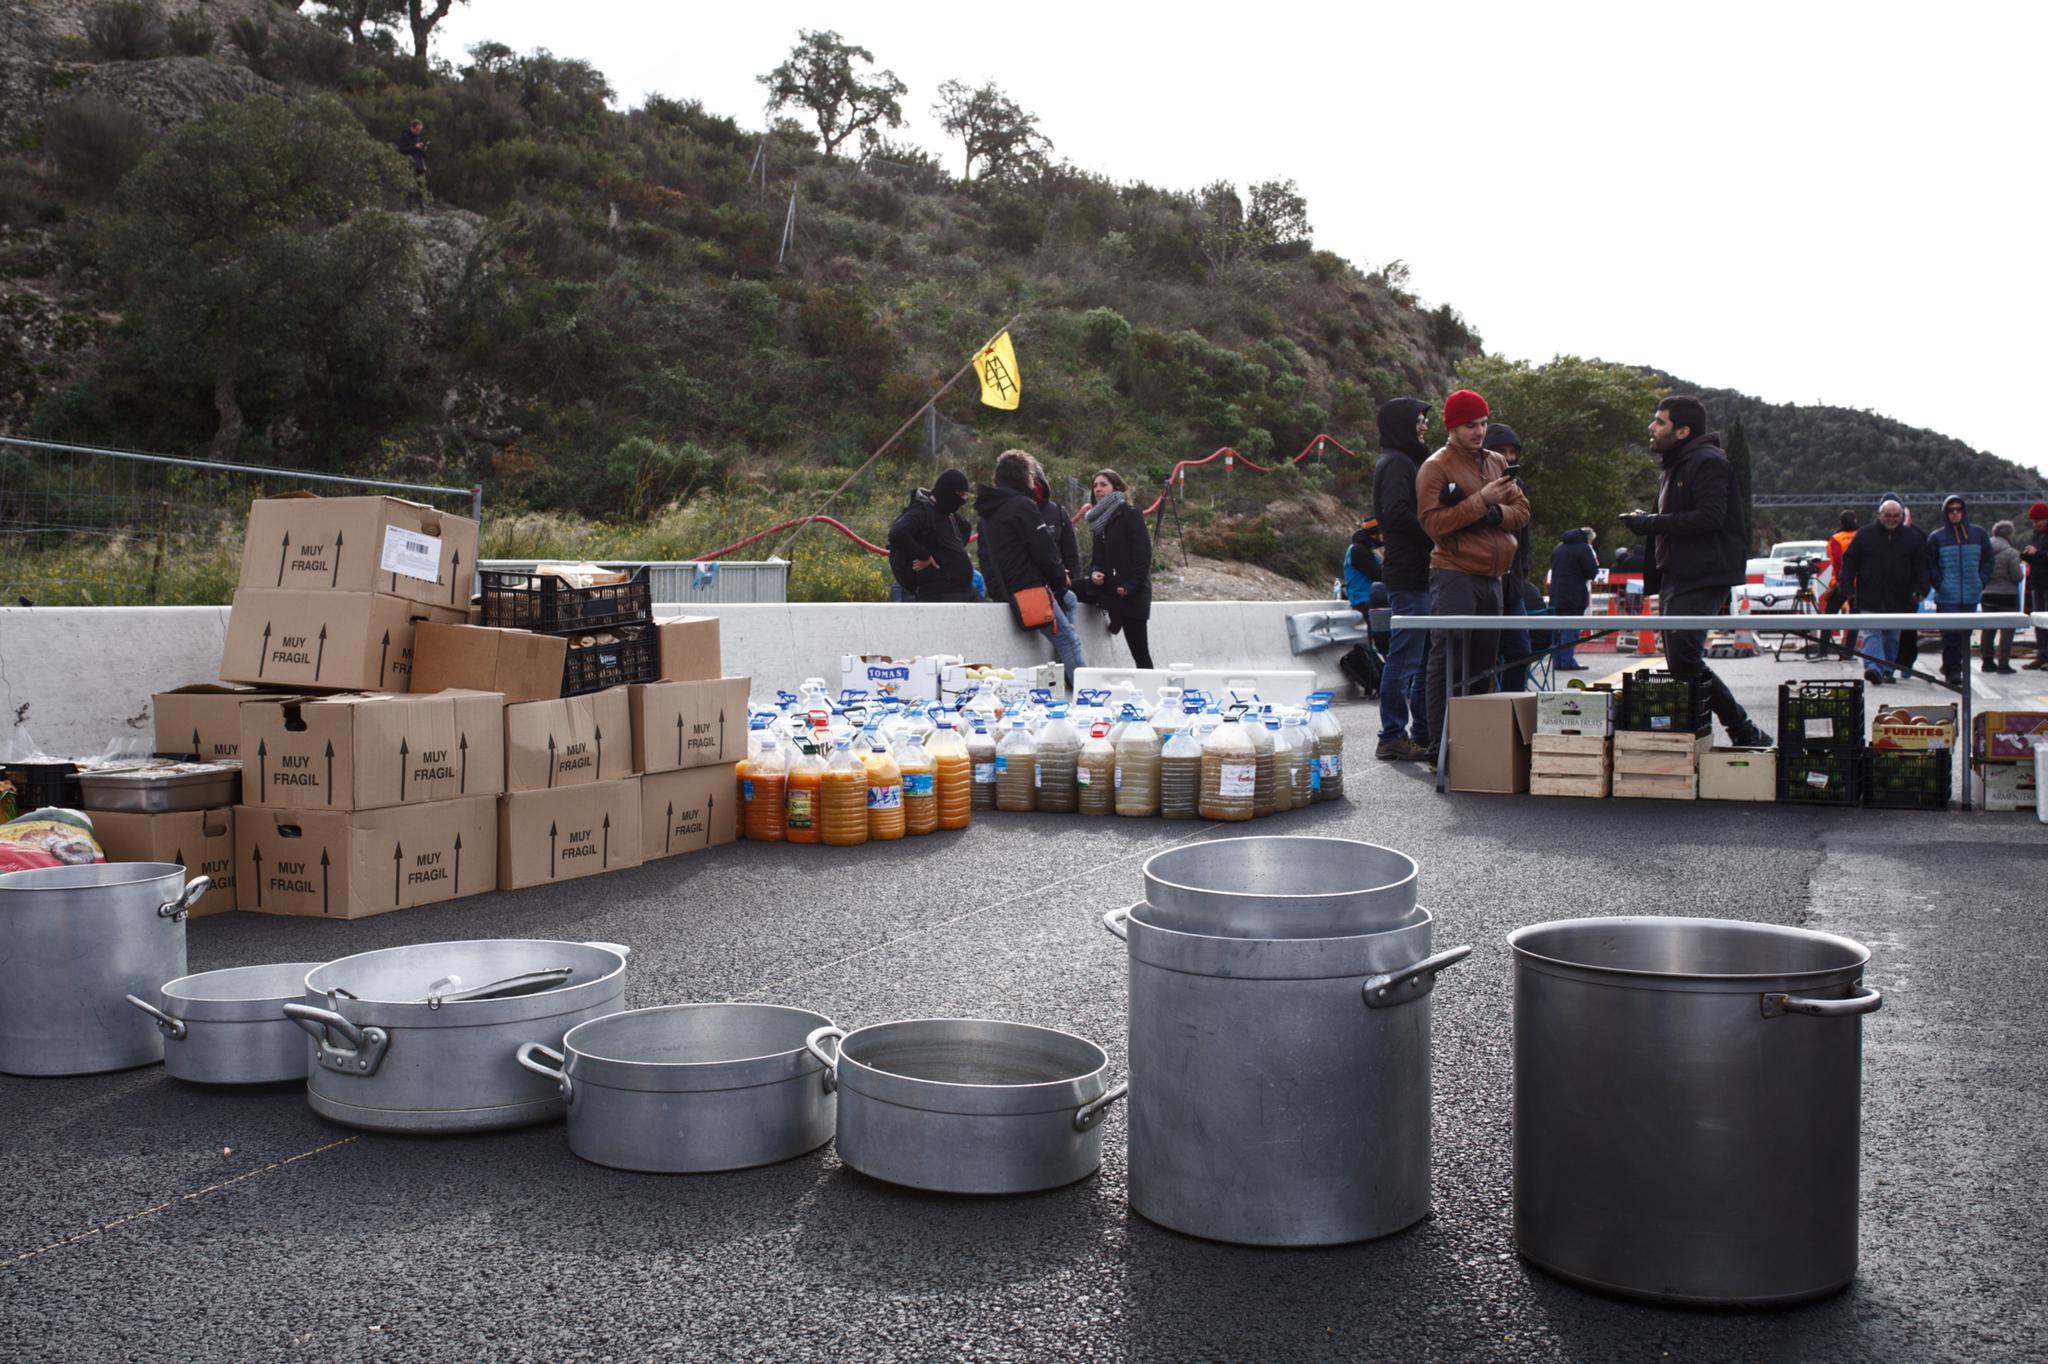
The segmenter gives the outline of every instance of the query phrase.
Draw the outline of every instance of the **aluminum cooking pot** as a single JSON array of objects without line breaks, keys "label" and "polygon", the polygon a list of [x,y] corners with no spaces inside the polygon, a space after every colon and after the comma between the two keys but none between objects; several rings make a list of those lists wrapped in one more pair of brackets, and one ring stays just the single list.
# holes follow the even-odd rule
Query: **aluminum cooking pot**
[{"label": "aluminum cooking pot", "polygon": [[283,1004],[303,998],[306,975],[322,963],[304,962],[232,968],[190,975],[163,984],[155,994],[156,1002],[130,994],[127,1001],[152,1019],[163,1036],[166,1072],[175,1078],[198,1083],[245,1084],[305,1079],[309,1049],[297,1026],[281,1012]]},{"label": "aluminum cooking pot", "polygon": [[188,879],[185,867],[162,863],[98,863],[18,871],[0,875],[0,1072],[32,1076],[95,1073],[149,1064],[164,1059],[164,1039],[149,1019],[122,1004],[128,994],[152,995],[164,981],[187,973],[186,920],[190,909],[211,887],[207,876]]},{"label": "aluminum cooking pot", "polygon": [[742,1169],[792,1159],[832,1140],[837,1109],[828,1070],[805,1046],[808,1035],[831,1026],[831,1019],[809,1011],[768,1004],[715,1003],[668,1006],[616,1013],[580,1024],[565,1034],[559,1050],[530,1041],[515,1051],[519,1065],[556,1083],[567,1106],[568,1138],[573,1153],[596,1164],[644,1172],[679,1173]]},{"label": "aluminum cooking pot", "polygon": [[1218,838],[1167,850],[1150,857],[1143,868],[1147,924],[1186,934],[1243,938],[1295,939],[1360,936],[1417,922],[1418,864],[1403,852],[1355,840],[1304,836]]},{"label": "aluminum cooking pot", "polygon": [[577,1023],[621,1011],[628,949],[615,944],[528,940],[483,940],[415,945],[369,952],[327,963],[307,974],[304,1003],[284,1004],[282,1011],[313,1037],[307,1081],[309,1103],[323,1117],[370,1130],[413,1133],[489,1130],[560,1117],[564,1106],[557,1084],[527,1072],[515,1058],[521,1042],[538,1042],[554,1048]]},{"label": "aluminum cooking pot", "polygon": [[[1100,1118],[1128,1087],[1105,1088],[1106,1054],[1093,1043],[1065,1032],[999,1020],[925,1019],[876,1024],[850,1033],[831,1025],[812,1032],[804,1045],[827,1066],[838,1089],[837,1152],[847,1166],[873,1178],[926,1190],[967,1194],[1011,1194],[1059,1187],[1094,1174],[1101,1162]],[[837,1038],[837,1055],[826,1052],[824,1042]]]}]

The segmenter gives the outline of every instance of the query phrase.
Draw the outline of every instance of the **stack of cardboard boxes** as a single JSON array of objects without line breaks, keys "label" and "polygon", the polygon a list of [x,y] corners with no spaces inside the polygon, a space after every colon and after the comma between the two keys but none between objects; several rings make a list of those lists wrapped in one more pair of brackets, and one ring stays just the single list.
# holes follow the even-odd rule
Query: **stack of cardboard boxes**
[{"label": "stack of cardboard boxes", "polygon": [[2048,738],[2048,712],[1984,711],[1973,717],[1972,758],[1975,763],[1980,805],[1986,811],[2036,811],[2038,774],[2033,743],[2038,738]]}]

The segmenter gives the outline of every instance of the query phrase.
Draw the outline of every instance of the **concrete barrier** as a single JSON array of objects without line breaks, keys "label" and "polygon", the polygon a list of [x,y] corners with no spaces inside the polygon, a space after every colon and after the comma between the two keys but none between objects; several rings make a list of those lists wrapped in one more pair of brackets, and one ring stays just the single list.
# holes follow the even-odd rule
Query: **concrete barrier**
[{"label": "concrete barrier", "polygon": [[[152,734],[151,694],[178,686],[216,680],[226,632],[227,607],[91,608],[0,608],[0,698],[7,719],[0,750],[25,730],[44,751],[69,756],[101,752],[111,740]],[[689,611],[721,618],[725,671],[754,678],[755,694],[764,697],[814,675],[836,685],[839,658],[851,652],[906,656],[938,651],[1005,666],[1049,659],[1049,644],[1014,628],[1007,608],[996,604],[709,604]],[[1288,602],[1156,602],[1150,631],[1156,664],[1226,669],[1313,668],[1319,686],[1347,695],[1334,648],[1295,657],[1288,653],[1285,619],[1289,614],[1332,607],[1328,601]],[[1084,608],[1079,630],[1089,664],[1130,668],[1133,659],[1121,639],[1105,632],[1102,613]]]}]

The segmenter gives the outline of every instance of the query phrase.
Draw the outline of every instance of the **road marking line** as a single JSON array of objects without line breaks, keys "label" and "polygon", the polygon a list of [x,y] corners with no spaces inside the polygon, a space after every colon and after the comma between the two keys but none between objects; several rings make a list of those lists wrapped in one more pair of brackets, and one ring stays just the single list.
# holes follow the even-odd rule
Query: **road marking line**
[{"label": "road marking line", "polygon": [[76,1244],[139,1220],[168,1210],[182,1203],[193,1201],[308,1158],[325,1153],[359,1140],[360,1134],[330,1143],[189,1193],[38,1248],[23,1252],[0,1262],[0,1270],[9,1270],[33,1259]]}]

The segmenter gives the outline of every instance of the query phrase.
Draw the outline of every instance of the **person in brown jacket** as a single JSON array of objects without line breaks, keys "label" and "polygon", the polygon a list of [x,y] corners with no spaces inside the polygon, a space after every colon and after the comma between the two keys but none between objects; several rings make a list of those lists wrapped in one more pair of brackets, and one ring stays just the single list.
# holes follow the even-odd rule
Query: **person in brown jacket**
[{"label": "person in brown jacket", "polygon": [[[1461,389],[1445,400],[1444,418],[1448,431],[1448,443],[1425,460],[1416,477],[1417,517],[1435,545],[1430,558],[1430,614],[1501,616],[1504,608],[1502,578],[1509,571],[1518,548],[1515,531],[1529,524],[1528,498],[1517,481],[1506,473],[1506,457],[1483,448],[1491,412],[1481,394]],[[1459,650],[1458,674],[1466,691],[1492,691],[1492,682],[1480,674],[1494,666],[1498,645],[1498,629],[1434,633],[1428,671],[1430,736],[1429,761],[1433,767],[1440,753],[1447,707],[1443,702],[1453,649]]]}]

